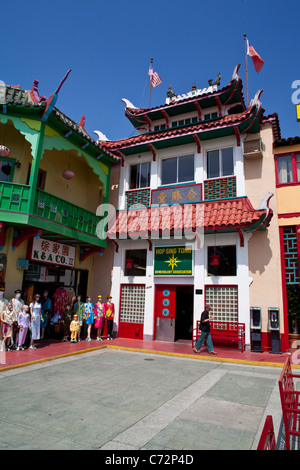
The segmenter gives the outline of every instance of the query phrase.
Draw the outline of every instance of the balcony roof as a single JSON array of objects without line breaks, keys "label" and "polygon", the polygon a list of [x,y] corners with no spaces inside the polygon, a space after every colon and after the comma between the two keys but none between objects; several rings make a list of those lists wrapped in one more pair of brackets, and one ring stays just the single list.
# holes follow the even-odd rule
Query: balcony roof
[{"label": "balcony roof", "polygon": [[151,238],[151,233],[177,233],[186,230],[192,232],[203,231],[207,233],[216,231],[227,232],[241,230],[247,231],[262,230],[267,227],[273,214],[271,209],[267,206],[261,209],[255,210],[247,197],[243,197],[225,200],[206,201],[194,204],[187,204],[171,206],[165,206],[137,209],[132,209],[118,212],[115,220],[110,224],[108,232],[108,238],[113,239],[124,238],[132,236],[140,236],[143,238]]},{"label": "balcony roof", "polygon": [[[23,117],[29,117],[33,119],[41,120],[47,109],[47,101],[42,95],[41,97],[35,92],[28,90],[23,90],[19,87],[10,86],[6,85],[4,91],[4,97],[0,98],[0,104],[2,112],[7,115],[11,114]],[[115,164],[120,163],[120,158],[116,155],[112,154],[109,149],[105,149],[91,137],[87,133],[83,125],[78,124],[67,116],[57,108],[54,105],[48,118],[47,123],[57,129],[62,133],[62,137],[66,134],[71,133],[77,137],[77,142],[82,142],[82,144],[87,144],[91,145],[94,154],[101,154],[106,155],[108,159]],[[68,140],[72,140],[72,136],[70,136]]]}]

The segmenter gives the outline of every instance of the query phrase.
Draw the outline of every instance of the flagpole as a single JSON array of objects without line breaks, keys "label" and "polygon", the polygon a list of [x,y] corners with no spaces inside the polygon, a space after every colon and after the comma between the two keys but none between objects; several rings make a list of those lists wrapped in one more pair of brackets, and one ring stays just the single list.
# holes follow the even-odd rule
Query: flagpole
[{"label": "flagpole", "polygon": [[[150,83],[149,98],[149,108],[150,110],[151,96],[152,85],[151,82],[151,76],[150,79]],[[150,62],[150,66],[149,70],[152,69],[153,69],[153,58],[151,58]]]},{"label": "flagpole", "polygon": [[247,57],[247,38],[245,33],[244,35],[245,53],[245,60],[246,78],[246,86],[247,104],[247,109],[249,105],[249,101],[248,84],[248,74]]}]

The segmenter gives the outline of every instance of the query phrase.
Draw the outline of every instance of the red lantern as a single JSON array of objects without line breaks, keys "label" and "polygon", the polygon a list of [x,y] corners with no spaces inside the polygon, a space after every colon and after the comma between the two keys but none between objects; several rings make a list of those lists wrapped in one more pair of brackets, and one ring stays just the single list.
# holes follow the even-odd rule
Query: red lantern
[{"label": "red lantern", "polygon": [[10,150],[6,147],[2,145],[0,145],[0,156],[3,157],[8,157],[10,154]]},{"label": "red lantern", "polygon": [[127,260],[126,261],[126,269],[132,269],[133,265],[133,261],[130,257],[130,253],[129,251],[129,256]]},{"label": "red lantern", "polygon": [[62,172],[63,179],[64,177],[66,180],[70,180],[74,178],[75,177],[75,173],[69,169],[67,169]]},{"label": "red lantern", "polygon": [[215,254],[211,256],[211,260],[210,261],[212,266],[218,266],[219,264],[219,260],[220,256],[216,254]]}]

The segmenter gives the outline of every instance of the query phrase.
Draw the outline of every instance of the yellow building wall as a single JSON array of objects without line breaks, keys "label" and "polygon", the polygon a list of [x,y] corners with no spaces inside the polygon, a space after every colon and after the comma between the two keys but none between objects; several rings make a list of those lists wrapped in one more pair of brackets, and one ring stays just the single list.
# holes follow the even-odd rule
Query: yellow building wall
[{"label": "yellow building wall", "polygon": [[[75,151],[71,150],[66,151],[53,149],[45,151],[40,163],[40,169],[46,171],[46,177],[44,190],[94,213],[102,200],[102,183],[83,157],[79,157]],[[0,123],[0,143],[10,149],[9,158],[21,161],[21,168],[14,168],[13,182],[19,184],[26,184],[28,175],[28,168],[32,161],[31,145],[25,138],[14,126],[9,119],[6,124]],[[1,252],[7,255],[7,261],[4,278],[6,290],[5,297],[11,299],[14,295],[15,290],[22,287],[24,271],[17,268],[17,259],[27,259],[27,240],[13,251],[12,247],[14,228],[8,228],[6,235],[6,242]],[[79,246],[76,253],[75,269],[89,270],[87,293],[98,292],[99,282],[94,286],[94,264],[100,266],[99,271],[104,280],[107,273],[107,262],[112,263],[113,257],[102,261],[99,255],[90,256],[80,264],[79,260]],[[62,171],[69,168],[75,173],[75,178],[69,182],[62,177]],[[108,291],[111,286],[107,285]]]},{"label": "yellow building wall", "polygon": [[290,186],[278,187],[276,191],[277,192],[278,208],[278,214],[300,214],[300,185],[295,186]]},{"label": "yellow building wall", "polygon": [[[21,289],[22,287],[24,272],[22,269],[17,269],[17,259],[27,259],[27,251],[28,241],[24,241],[21,245],[14,250],[12,249],[12,245],[14,229],[9,227],[6,234],[6,243],[1,253],[6,254],[7,256],[7,264],[5,270],[4,280],[5,284],[5,297],[8,299],[14,298],[14,293],[16,289]],[[89,271],[87,291],[87,294],[93,292],[94,278],[94,274],[93,267],[94,263],[93,256],[89,257],[80,264],[79,259],[80,251],[78,246],[76,252],[75,264],[74,269],[87,270]],[[36,293],[42,294],[42,292],[38,292]]]}]

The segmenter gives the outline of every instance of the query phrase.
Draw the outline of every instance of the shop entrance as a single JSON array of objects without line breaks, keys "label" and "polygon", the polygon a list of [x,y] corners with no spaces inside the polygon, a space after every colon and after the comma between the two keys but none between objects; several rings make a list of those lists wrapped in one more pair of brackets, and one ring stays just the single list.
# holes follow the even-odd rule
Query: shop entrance
[{"label": "shop entrance", "polygon": [[160,341],[169,341],[192,340],[193,309],[193,299],[194,287],[191,285],[157,285],[155,291],[155,327],[156,331],[155,338]]},{"label": "shop entrance", "polygon": [[28,269],[24,273],[22,292],[22,300],[29,305],[32,300],[35,293],[42,295],[44,290],[48,290],[53,308],[55,294],[59,289],[64,290],[66,294],[65,297],[67,302],[71,302],[73,296],[80,294],[84,302],[86,298],[88,278],[88,271],[84,270],[69,269],[62,266],[52,265],[45,265],[38,263],[29,263]]}]

